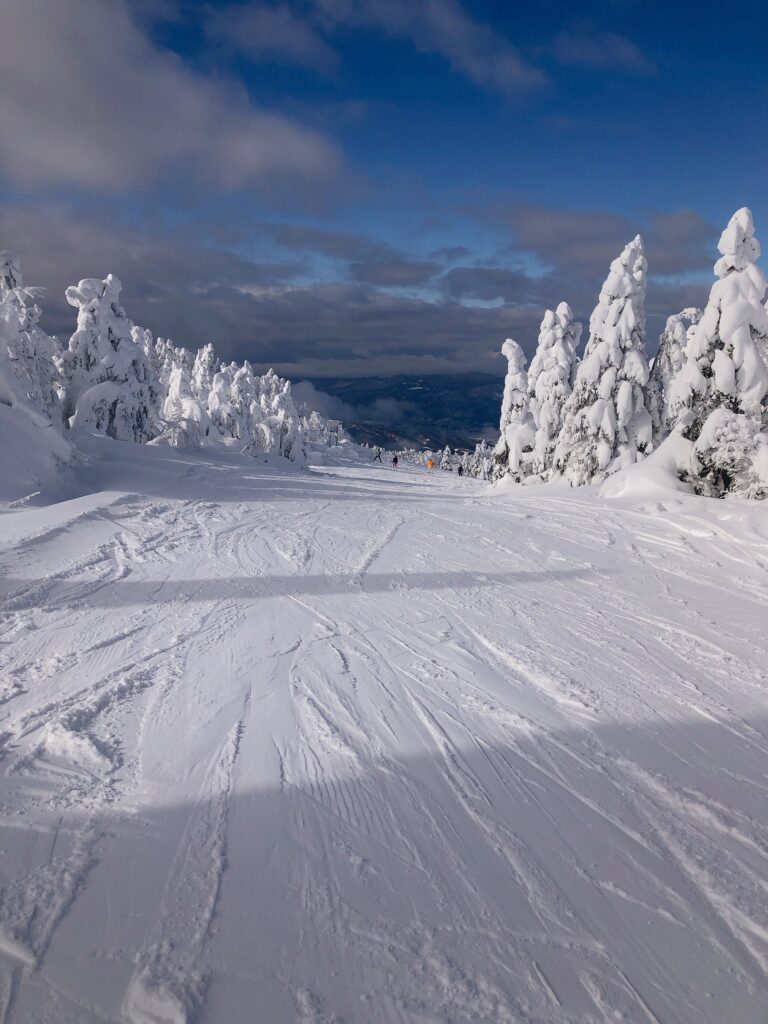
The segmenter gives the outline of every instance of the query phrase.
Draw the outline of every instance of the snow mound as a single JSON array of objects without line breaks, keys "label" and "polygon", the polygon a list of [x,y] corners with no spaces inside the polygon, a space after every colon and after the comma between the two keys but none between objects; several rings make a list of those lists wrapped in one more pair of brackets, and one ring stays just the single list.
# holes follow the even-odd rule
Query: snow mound
[{"label": "snow mound", "polygon": [[647,458],[607,478],[603,483],[599,492],[600,497],[609,499],[622,498],[643,501],[667,498],[672,494],[681,493],[693,494],[693,488],[680,479],[680,474],[689,466],[693,445],[676,430]]},{"label": "snow mound", "polygon": [[70,445],[47,418],[13,393],[0,368],[0,483],[0,502],[13,502],[39,491],[72,458],[72,449]]}]

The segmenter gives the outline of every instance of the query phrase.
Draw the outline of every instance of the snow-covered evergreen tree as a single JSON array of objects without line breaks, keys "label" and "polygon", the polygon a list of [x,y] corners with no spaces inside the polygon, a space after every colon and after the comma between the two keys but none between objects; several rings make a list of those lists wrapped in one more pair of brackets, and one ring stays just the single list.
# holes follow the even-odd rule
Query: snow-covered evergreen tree
[{"label": "snow-covered evergreen tree", "polygon": [[329,428],[329,421],[315,410],[311,410],[307,405],[303,404],[297,407],[300,418],[301,432],[306,440],[315,443],[328,444],[330,431]]},{"label": "snow-covered evergreen tree", "polygon": [[519,482],[531,468],[524,464],[524,456],[532,449],[535,436],[535,425],[529,408],[528,379],[525,369],[525,358],[521,348],[513,339],[507,339],[502,346],[502,354],[508,359],[508,370],[505,380],[500,421],[500,438],[494,450],[494,478],[510,475]]},{"label": "snow-covered evergreen tree", "polygon": [[162,337],[158,337],[155,347],[156,349],[156,359],[152,364],[159,367],[158,375],[162,391],[166,395],[169,387],[171,373],[178,363],[176,350],[171,341]]},{"label": "snow-covered evergreen tree", "polygon": [[162,364],[159,362],[157,350],[151,330],[142,328],[134,325],[131,329],[131,336],[133,341],[143,352],[152,370],[155,377],[159,379],[159,372]]},{"label": "snow-covered evergreen tree", "polygon": [[171,372],[168,393],[162,409],[163,431],[158,440],[167,442],[176,447],[185,447],[198,448],[210,438],[214,428],[203,403],[193,396],[190,374],[181,361]]},{"label": "snow-covered evergreen tree", "polygon": [[647,394],[649,371],[645,350],[644,325],[644,301],[646,282],[646,267],[642,239],[638,235],[611,265],[610,272],[602,288],[599,301],[590,319],[590,333],[583,360],[579,365],[573,391],[564,408],[563,425],[554,454],[554,468],[574,486],[588,483],[634,463],[652,451],[652,423]]},{"label": "snow-covered evergreen tree", "polygon": [[192,372],[192,387],[194,396],[204,403],[207,403],[212,386],[213,379],[219,368],[212,343],[208,343],[197,351]]},{"label": "snow-covered evergreen tree", "polygon": [[702,310],[693,307],[689,307],[669,317],[660,339],[658,351],[651,368],[648,386],[649,399],[655,431],[655,443],[657,444],[672,431],[675,424],[675,416],[670,404],[670,384],[683,367],[687,342],[693,327],[701,320]]},{"label": "snow-covered evergreen tree", "polygon": [[23,288],[23,284],[19,259],[15,254],[7,250],[0,250],[0,287],[5,291],[11,291]]},{"label": "snow-covered evergreen tree", "polygon": [[551,468],[556,444],[562,427],[564,407],[572,392],[576,371],[576,354],[582,330],[582,324],[574,321],[570,306],[562,301],[555,311],[547,310],[541,325],[537,349],[528,372],[528,388],[530,399],[530,408],[536,428],[531,465],[532,472],[546,478]]},{"label": "snow-covered evergreen tree", "polygon": [[40,329],[37,323],[40,312],[34,300],[34,290],[24,288],[17,259],[9,253],[0,251],[0,501],[15,500],[37,488],[61,465],[71,460],[72,448],[64,437],[59,400],[58,373],[53,358],[59,352],[57,343]]},{"label": "snow-covered evergreen tree", "polygon": [[36,302],[37,290],[24,288],[18,258],[6,251],[0,251],[0,357],[6,365],[6,372],[16,380],[15,390],[33,406],[57,424],[62,423],[61,393],[60,376],[55,362],[61,351],[57,340],[47,335],[39,326],[40,310]]},{"label": "snow-covered evergreen tree", "polygon": [[717,280],[712,287],[704,314],[688,342],[684,364],[672,383],[670,399],[673,412],[678,415],[685,436],[696,441],[709,414],[721,406],[737,414],[760,416],[768,387],[768,370],[761,357],[759,347],[768,336],[768,315],[763,304],[766,288],[766,279],[756,262],[760,255],[760,246],[755,236],[751,212],[745,207],[734,214],[719,240],[718,249],[721,255],[715,265]]},{"label": "snow-covered evergreen tree", "polygon": [[302,463],[307,459],[300,428],[300,418],[292,397],[290,382],[277,376],[271,368],[260,380],[261,406],[264,416],[264,429],[269,432],[271,449],[293,461]]},{"label": "snow-covered evergreen tree", "polygon": [[207,411],[213,423],[220,434],[225,437],[237,437],[237,411],[231,403],[230,398],[232,379],[229,368],[219,370],[214,376],[207,404]]},{"label": "snow-covered evergreen tree", "polygon": [[468,470],[470,475],[485,480],[489,480],[492,474],[494,465],[494,449],[489,445],[487,441],[483,440],[476,444],[475,450],[469,458],[468,463]]},{"label": "snow-covered evergreen tree", "polygon": [[132,339],[132,324],[119,303],[121,284],[115,276],[109,275],[105,280],[85,279],[66,290],[67,301],[78,310],[77,329],[59,360],[64,386],[65,414],[72,428],[88,429],[117,439],[144,442],[155,436],[160,393],[158,382],[143,351]]},{"label": "snow-covered evergreen tree", "polygon": [[446,471],[451,471],[453,464],[453,455],[450,447],[447,444],[441,455],[439,466],[440,469]]},{"label": "snow-covered evergreen tree", "polygon": [[260,421],[259,411],[260,407],[257,401],[257,385],[251,364],[247,360],[234,374],[230,390],[230,402],[236,414],[235,436],[246,444],[251,443],[254,435],[254,423]]},{"label": "snow-covered evergreen tree", "polygon": [[759,420],[755,416],[736,413],[721,405],[709,414],[693,447],[688,478],[697,492],[717,498],[729,493],[749,498],[765,499],[768,494],[768,432],[759,429]]},{"label": "snow-covered evergreen tree", "polygon": [[[760,355],[764,364],[768,367],[768,335],[758,333],[755,337],[755,341]],[[764,304],[764,308],[768,317],[768,300]]]},{"label": "snow-covered evergreen tree", "polygon": [[768,425],[768,369],[759,352],[768,337],[768,315],[764,306],[766,279],[756,262],[761,254],[750,210],[742,208],[734,214],[718,242],[719,258],[714,267],[718,280],[713,284],[704,314],[688,340],[685,362],[670,386],[670,406],[682,433],[694,445],[688,478],[698,492],[718,496],[730,491],[760,497],[762,485],[754,481],[764,455],[766,429]]}]

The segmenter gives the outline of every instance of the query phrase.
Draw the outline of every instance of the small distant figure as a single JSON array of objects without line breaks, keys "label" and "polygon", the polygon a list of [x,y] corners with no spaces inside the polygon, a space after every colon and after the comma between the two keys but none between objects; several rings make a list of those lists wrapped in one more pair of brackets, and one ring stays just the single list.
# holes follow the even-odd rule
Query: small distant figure
[{"label": "small distant figure", "polygon": [[427,467],[430,471],[434,469],[434,462],[432,458],[427,459]]},{"label": "small distant figure", "polygon": [[381,448],[377,448],[374,456],[371,462],[377,462],[383,463],[382,452]]},{"label": "small distant figure", "polygon": [[398,465],[398,456],[394,455],[392,459],[392,469],[396,469]]},{"label": "small distant figure", "polygon": [[459,477],[462,477],[464,472],[463,467],[460,463],[457,469],[457,473]]}]

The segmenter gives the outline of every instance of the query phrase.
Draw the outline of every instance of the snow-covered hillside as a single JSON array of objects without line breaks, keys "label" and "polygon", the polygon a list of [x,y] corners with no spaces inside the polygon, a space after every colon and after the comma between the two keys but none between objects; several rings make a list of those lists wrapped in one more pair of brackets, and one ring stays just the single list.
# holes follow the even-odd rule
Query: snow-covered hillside
[{"label": "snow-covered hillside", "polygon": [[463,1024],[467,1022],[763,1024],[768,1014],[768,800],[768,635],[768,525],[763,504],[674,496],[642,508],[598,499],[592,488],[497,488],[416,467],[374,467],[351,449],[308,471],[216,446],[193,451],[84,437],[92,461],[70,471],[68,501],[3,511],[0,642],[2,808],[0,878],[0,1022],[45,1024],[224,1024]]}]

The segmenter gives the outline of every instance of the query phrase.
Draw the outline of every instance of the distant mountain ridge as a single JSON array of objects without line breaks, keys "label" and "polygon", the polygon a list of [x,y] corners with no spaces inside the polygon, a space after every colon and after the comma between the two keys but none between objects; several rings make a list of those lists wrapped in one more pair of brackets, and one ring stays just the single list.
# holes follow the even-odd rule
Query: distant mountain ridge
[{"label": "distant mountain ridge", "polygon": [[503,389],[503,377],[484,373],[469,373],[461,375],[407,375],[354,378],[307,378],[316,389],[341,401],[349,408],[349,418],[344,419],[344,427],[355,441],[384,446],[391,449],[406,447],[455,448],[472,449],[482,438],[494,440],[498,435],[499,413]]}]

